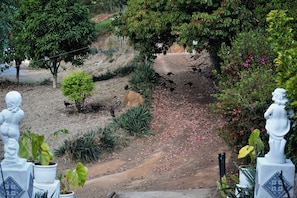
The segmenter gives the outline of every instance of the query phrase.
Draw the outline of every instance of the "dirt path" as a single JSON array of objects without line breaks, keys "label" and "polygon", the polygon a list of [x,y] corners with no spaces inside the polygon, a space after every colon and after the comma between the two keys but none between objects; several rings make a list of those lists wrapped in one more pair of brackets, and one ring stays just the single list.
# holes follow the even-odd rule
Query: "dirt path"
[{"label": "dirt path", "polygon": [[[152,123],[152,130],[156,135],[141,139],[136,139],[126,148],[110,155],[100,162],[91,166],[90,171],[89,178],[84,188],[75,190],[78,197],[105,197],[108,192],[132,191],[169,190],[203,188],[213,188],[215,194],[215,183],[219,176],[217,156],[220,153],[229,151],[225,144],[218,136],[215,131],[216,127],[221,125],[222,123],[217,117],[212,114],[206,104],[213,100],[209,94],[213,92],[212,83],[202,72],[194,72],[189,65],[189,54],[168,54],[165,56],[160,54],[155,63],[155,69],[164,78],[165,86],[164,84],[156,88],[153,97],[152,111],[154,115],[154,120]],[[184,84],[190,81],[194,83],[191,86]],[[169,77],[168,72],[173,73]],[[170,83],[171,79],[174,83]],[[174,88],[173,92],[170,88]]]},{"label": "dirt path", "polygon": [[[219,153],[227,152],[227,166],[233,166],[229,151],[226,145],[217,135],[215,128],[222,125],[222,122],[206,105],[214,100],[210,95],[213,91],[213,82],[207,77],[210,70],[208,56],[204,54],[195,62],[190,61],[190,54],[179,54],[169,53],[165,55],[159,55],[155,62],[154,68],[162,77],[153,94],[152,111],[154,118],[151,126],[154,136],[143,138],[137,138],[129,143],[128,147],[110,154],[105,154],[97,163],[87,164],[89,171],[89,177],[84,188],[75,189],[76,197],[95,198],[104,198],[110,192],[164,190],[193,189],[202,188],[213,188],[215,193],[215,183],[219,178],[218,162],[217,158]],[[52,133],[56,130],[66,128],[73,135],[87,130],[105,126],[113,120],[108,111],[102,110],[96,113],[84,114],[71,114],[63,105],[64,98],[59,89],[53,90],[51,84],[41,85],[27,85],[19,86],[2,83],[0,78],[0,109],[5,108],[4,97],[9,90],[17,90],[23,95],[22,109],[27,113],[22,123],[22,129],[29,128],[34,132],[45,134],[51,148],[59,145],[64,139],[56,140]],[[96,94],[86,101],[106,106],[118,100],[122,100],[125,93],[124,86],[128,81],[128,77],[107,80],[96,83]],[[37,71],[25,71],[27,76],[22,76],[21,82],[37,78],[47,79],[51,77],[47,71]],[[96,69],[93,63],[103,59],[106,63],[110,61],[94,56],[89,64],[92,71],[104,71],[109,68],[118,66],[113,63],[106,66],[100,65]],[[57,159],[60,170],[74,167],[66,157]],[[116,61],[122,64],[127,58],[119,56],[123,59]],[[123,112],[121,108],[115,110],[117,115]],[[60,77],[66,74],[60,73]]]}]

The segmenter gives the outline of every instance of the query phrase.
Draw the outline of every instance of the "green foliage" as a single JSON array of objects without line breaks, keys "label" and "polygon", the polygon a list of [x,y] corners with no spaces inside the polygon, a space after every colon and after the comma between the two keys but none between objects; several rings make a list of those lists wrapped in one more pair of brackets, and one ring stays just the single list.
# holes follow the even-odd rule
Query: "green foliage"
[{"label": "green foliage", "polygon": [[249,156],[250,160],[249,164],[255,167],[257,157],[264,154],[264,144],[261,139],[260,134],[261,133],[259,129],[255,129],[251,134],[248,140],[248,145],[247,145],[243,147],[239,150],[238,158],[244,158],[248,156]]},{"label": "green foliage", "polygon": [[48,198],[48,191],[42,192],[40,191],[34,194],[34,198]]},{"label": "green foliage", "polygon": [[114,26],[112,24],[112,19],[108,19],[106,20],[105,20],[101,22],[96,24],[95,28],[98,35],[99,36],[112,33],[113,32],[113,28]]},{"label": "green foliage", "polygon": [[297,149],[297,136],[296,132],[297,130],[295,125],[293,129],[290,133],[287,134],[287,141],[286,152],[286,156],[291,158],[292,161],[295,165],[296,167],[297,163],[297,155],[296,157]]},{"label": "green foliage", "polygon": [[95,84],[94,83],[91,75],[83,71],[77,71],[64,78],[63,77],[61,89],[62,89],[62,94],[65,96],[69,99],[75,102],[76,107],[79,113],[81,110],[84,106],[84,102],[87,97],[91,96],[91,95],[94,91]]},{"label": "green foliage", "polygon": [[97,133],[102,134],[98,136],[100,137],[100,143],[101,149],[108,152],[112,152],[117,145],[118,144],[118,140],[117,135],[116,137],[114,133],[115,129],[111,126],[108,126],[104,128],[99,128]]},{"label": "green foliage", "polygon": [[129,83],[134,91],[141,94],[147,100],[145,101],[149,101],[149,97],[151,93],[151,91],[155,86],[157,78],[156,79],[156,74],[151,64],[146,64],[142,62],[140,62],[135,69],[129,81]]},{"label": "green foliage", "polygon": [[265,69],[273,69],[273,61],[275,57],[266,38],[265,31],[261,29],[244,32],[238,33],[236,37],[233,38],[231,42],[231,46],[227,45],[226,43],[222,43],[220,50],[218,53],[218,55],[222,61],[220,70],[222,72],[216,76],[220,79],[219,80],[229,84],[225,84],[224,88],[232,87],[234,83],[240,81],[240,72],[247,69],[257,67]]},{"label": "green foliage", "polygon": [[49,165],[50,163],[54,158],[54,156],[51,151],[48,144],[45,140],[45,139],[44,135],[39,135],[28,130],[29,131],[23,132],[22,131],[21,136],[19,142],[19,156],[23,158],[25,158],[29,160],[33,160],[37,163],[39,163],[42,165]]},{"label": "green foliage", "polygon": [[242,167],[235,164],[239,171],[244,175],[251,186],[253,186],[254,187],[250,188],[235,185],[240,183],[239,179],[236,175],[232,174],[229,175],[231,181],[228,181],[227,177],[224,175],[221,179],[221,181],[216,181],[217,187],[218,192],[222,198],[229,198],[246,197],[251,198],[249,197],[254,197],[254,191],[255,181],[256,171],[254,167],[252,166]]},{"label": "green foliage", "polygon": [[[16,0],[2,0],[0,6],[0,33],[1,37],[0,42],[0,63],[3,63],[3,54],[4,49],[8,47],[8,42],[12,24],[17,22],[13,20],[13,16],[16,11],[17,13],[17,6],[16,8],[17,2]],[[1,70],[0,73],[2,72]]]},{"label": "green foliage", "polygon": [[233,186],[232,187],[229,183],[228,185],[227,178],[225,175],[221,178],[221,181],[216,181],[217,188],[219,193],[221,197],[225,198],[232,193],[234,189]]},{"label": "green foliage", "polygon": [[[218,103],[213,105],[215,112],[219,113],[226,121],[226,122],[220,130],[220,135],[230,147],[236,150],[246,145],[249,137],[254,128],[258,128],[264,133],[261,133],[261,138],[265,141],[268,137],[263,126],[265,126],[265,121],[263,114],[271,102],[271,94],[275,87],[274,81],[275,69],[269,46],[259,31],[251,31],[238,34],[231,42],[231,48],[223,44],[219,54],[222,59],[221,74],[217,75],[219,80],[218,87],[217,86],[218,93],[214,95],[218,100]],[[247,38],[249,39],[247,43]]]},{"label": "green foliage", "polygon": [[93,80],[94,82],[108,80],[113,78],[117,75],[116,74],[115,72],[111,72],[109,69],[108,71],[103,74],[102,74],[98,76],[93,76]]},{"label": "green foliage", "polygon": [[[15,17],[15,19],[23,22],[12,27],[12,34],[18,49],[22,49],[27,58],[34,60],[37,62],[43,62],[39,66],[50,70],[55,78],[57,75],[58,69],[62,60],[73,63],[73,65],[82,64],[88,53],[91,42],[97,39],[95,29],[95,25],[92,21],[91,23],[89,10],[78,0],[71,0],[67,1],[61,0],[51,0],[45,2],[41,0],[28,1],[26,0],[19,0],[19,9]],[[55,88],[56,79],[52,82]]]},{"label": "green foliage", "polygon": [[135,69],[134,61],[131,61],[133,62],[123,67],[120,67],[113,71],[108,70],[107,72],[98,76],[93,76],[93,80],[94,82],[99,81],[108,80],[118,76],[123,77],[128,75],[134,71]]},{"label": "green foliage", "polygon": [[131,108],[125,113],[118,117],[114,118],[114,123],[119,127],[124,129],[129,134],[135,136],[142,136],[149,135],[151,134],[149,125],[152,119],[152,117],[149,111],[149,107],[145,105],[141,105],[137,107]]},{"label": "green foliage", "polygon": [[101,152],[101,148],[97,140],[96,135],[94,131],[90,131],[85,134],[81,135],[79,135],[70,140],[65,140],[61,146],[54,150],[54,154],[56,157],[60,157],[66,154],[72,158],[70,159],[77,160],[83,162],[91,162],[96,161],[99,159]]},{"label": "green foliage", "polygon": [[84,0],[82,1],[84,5],[88,6],[92,14],[105,13],[112,13],[117,12],[124,8],[127,4],[127,0]]},{"label": "green foliage", "polygon": [[60,181],[60,194],[66,194],[70,192],[71,188],[83,187],[86,181],[88,173],[88,168],[82,164],[84,163],[78,162],[75,168],[76,169],[70,170],[71,169],[66,169],[64,174],[62,173],[61,172],[58,178]]},{"label": "green foliage", "polygon": [[174,42],[177,36],[172,34],[172,25],[179,24],[186,19],[189,20],[191,16],[178,10],[176,4],[169,1],[163,1],[149,0],[145,1],[141,0],[129,0],[127,9],[119,15],[114,22],[114,24],[117,28],[118,34],[122,36],[127,36],[130,40],[135,49],[146,56],[151,60],[155,53],[160,53],[160,51],[155,44],[159,42],[169,46]]},{"label": "green foliage", "polygon": [[[280,10],[273,10],[268,14],[266,19],[269,24],[268,31],[270,35],[269,36],[268,40],[271,44],[273,51],[278,54],[277,58],[275,60],[277,67],[277,74],[276,78],[277,86],[286,89],[287,93],[290,103],[290,108],[294,109],[294,112],[297,112],[297,66],[297,53],[296,49],[297,45],[295,31],[292,27],[296,27],[296,23],[292,17],[288,17],[286,11]],[[291,157],[294,163],[297,164],[297,157],[296,153],[297,143],[296,141],[297,137],[296,133],[297,129],[295,126],[292,131],[287,135],[288,139],[287,148],[287,157]],[[294,125],[296,125],[296,114],[295,117]]]},{"label": "green foliage", "polygon": [[269,24],[268,32],[270,33],[268,40],[271,44],[273,51],[278,54],[277,58],[274,60],[277,65],[277,75],[276,80],[278,88],[279,87],[285,88],[287,91],[289,99],[291,102],[292,107],[297,109],[297,91],[296,93],[297,87],[297,54],[296,50],[297,44],[296,40],[294,38],[294,32],[291,26],[291,21],[293,21],[293,18],[287,16],[285,11],[272,10],[267,16],[267,21]]},{"label": "green foliage", "polygon": [[[110,152],[114,150],[119,145],[127,145],[127,135],[140,136],[151,135],[150,129],[149,125],[152,119],[149,109],[150,104],[150,100],[146,99],[146,104],[141,106],[129,109],[127,112],[115,118],[112,123],[104,128],[100,128],[95,131],[91,131],[84,135],[76,137],[72,140],[66,140],[59,148],[55,150],[55,156],[59,157],[68,154],[73,159],[77,159],[81,161],[94,161],[98,159],[101,152],[105,151]],[[130,83],[130,87],[140,90],[147,94],[148,98],[154,86],[153,86],[156,79],[154,70],[152,66],[144,64],[142,60],[136,57],[126,68],[116,70],[105,76],[112,77],[119,75],[123,75],[130,74],[131,71],[136,71],[131,74],[133,75],[138,75]],[[126,132],[126,134],[121,135],[122,130]]]}]

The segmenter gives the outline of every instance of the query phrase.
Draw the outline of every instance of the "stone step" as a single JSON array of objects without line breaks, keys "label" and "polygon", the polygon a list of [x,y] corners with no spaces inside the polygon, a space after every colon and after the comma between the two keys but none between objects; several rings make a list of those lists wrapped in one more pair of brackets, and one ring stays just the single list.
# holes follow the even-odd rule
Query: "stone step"
[{"label": "stone step", "polygon": [[137,192],[118,192],[110,193],[107,198],[212,198],[216,197],[216,192],[214,192],[214,189],[202,188],[204,189],[179,190],[171,191],[157,191]]}]

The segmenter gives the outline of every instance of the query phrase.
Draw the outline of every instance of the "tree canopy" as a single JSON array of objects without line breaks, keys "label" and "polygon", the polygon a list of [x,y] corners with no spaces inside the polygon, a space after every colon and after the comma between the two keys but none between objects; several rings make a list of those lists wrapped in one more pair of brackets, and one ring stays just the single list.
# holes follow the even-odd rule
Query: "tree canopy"
[{"label": "tree canopy", "polygon": [[13,15],[16,11],[17,10],[15,6],[16,1],[14,0],[2,0],[0,4],[0,62],[4,61],[3,60],[3,52],[6,47],[7,49],[11,27],[14,21],[13,20]]},{"label": "tree canopy", "polygon": [[199,41],[196,47],[201,49],[213,46],[215,50],[208,48],[216,52],[222,42],[229,40],[239,31],[245,28],[249,28],[256,24],[256,20],[244,1],[232,0],[221,1],[211,0],[195,0],[191,1],[183,0],[173,2],[170,0],[156,1],[158,0],[129,0],[127,9],[120,17],[118,21],[120,35],[128,36],[135,47],[139,51],[151,54],[156,52],[157,48],[155,44],[159,42],[170,44],[175,41],[192,47],[193,41]]},{"label": "tree canopy", "polygon": [[[292,7],[294,0],[287,1],[279,0],[269,2],[262,0],[255,0],[251,1],[243,0],[181,0],[177,1],[167,0],[129,0],[127,9],[118,17],[117,23],[119,34],[124,36],[128,36],[135,48],[141,52],[151,55],[158,51],[156,43],[160,42],[169,45],[175,41],[182,45],[186,45],[191,49],[196,48],[201,50],[206,48],[210,53],[213,60],[218,69],[220,60],[217,53],[222,43],[229,44],[231,39],[239,32],[265,26],[265,17],[271,9],[285,6],[288,8]],[[193,41],[197,41],[197,45],[193,46]]]},{"label": "tree canopy", "polygon": [[35,66],[49,69],[53,75],[53,87],[56,88],[58,70],[61,61],[71,62],[75,65],[81,65],[89,50],[89,45],[96,39],[95,24],[90,21],[90,13],[88,9],[81,4],[79,0],[52,0],[48,1],[40,0],[19,0],[19,10],[15,17],[16,20],[22,21],[22,25],[17,25],[13,27],[12,34],[14,41],[15,47],[22,49],[27,57],[33,60]]}]

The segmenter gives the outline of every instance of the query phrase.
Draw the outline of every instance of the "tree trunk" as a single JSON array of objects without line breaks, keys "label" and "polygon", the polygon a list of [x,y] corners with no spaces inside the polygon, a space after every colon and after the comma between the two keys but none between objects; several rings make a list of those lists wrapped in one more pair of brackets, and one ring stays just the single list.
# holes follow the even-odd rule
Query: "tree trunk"
[{"label": "tree trunk", "polygon": [[54,89],[57,88],[57,73],[55,74],[53,74],[53,87]]},{"label": "tree trunk", "polygon": [[22,61],[19,60],[15,60],[16,64],[16,79],[18,85],[19,83],[19,78],[20,66]]},{"label": "tree trunk", "polygon": [[59,61],[56,59],[55,58],[50,69],[53,76],[53,87],[54,89],[57,88],[57,77],[58,75]]}]

